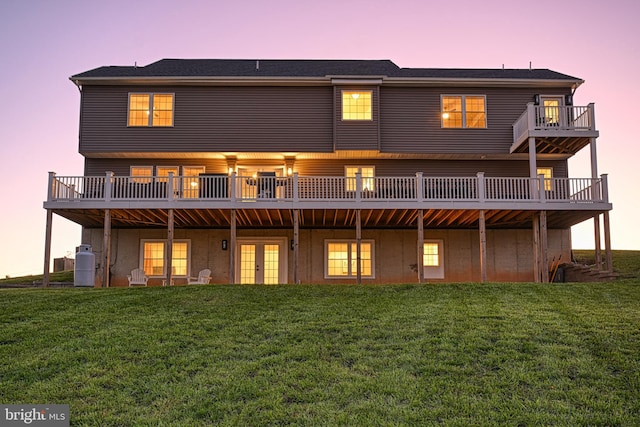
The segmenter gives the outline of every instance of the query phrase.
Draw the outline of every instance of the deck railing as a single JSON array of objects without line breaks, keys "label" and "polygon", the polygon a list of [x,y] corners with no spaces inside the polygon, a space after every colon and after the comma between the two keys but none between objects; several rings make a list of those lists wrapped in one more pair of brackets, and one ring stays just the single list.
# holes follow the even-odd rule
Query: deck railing
[{"label": "deck railing", "polygon": [[518,141],[525,137],[528,131],[537,130],[562,131],[578,131],[595,130],[595,123],[594,104],[592,103],[586,106],[552,106],[554,107],[536,105],[529,103],[525,111],[513,125],[514,141]]},{"label": "deck railing", "polygon": [[150,177],[115,176],[109,173],[104,176],[57,176],[51,172],[48,201],[182,201],[210,201],[247,202],[254,201],[277,202],[281,201],[300,202],[332,202],[353,201],[406,202],[450,201],[481,202],[493,201],[510,202],[559,202],[582,203],[607,202],[607,175],[597,178],[545,178],[541,175],[535,178],[523,177],[485,177],[483,173],[468,177],[441,177],[423,176],[421,172],[409,177],[361,177],[314,176],[256,177],[235,175],[178,176]]}]

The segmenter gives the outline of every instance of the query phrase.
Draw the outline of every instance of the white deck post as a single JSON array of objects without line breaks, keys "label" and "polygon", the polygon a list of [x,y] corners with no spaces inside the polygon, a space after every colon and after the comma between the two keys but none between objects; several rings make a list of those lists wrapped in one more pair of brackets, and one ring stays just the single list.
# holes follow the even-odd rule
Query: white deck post
[{"label": "white deck post", "polygon": [[299,189],[298,176],[298,172],[294,172],[293,175],[293,201],[298,203],[299,199]]},{"label": "white deck post", "polygon": [[[486,183],[485,179],[484,172],[478,172],[477,175],[477,186],[478,196],[479,202],[484,203],[486,198]],[[484,212],[482,215],[484,216]]]},{"label": "white deck post", "polygon": [[174,175],[172,171],[168,173],[167,190],[167,199],[169,200],[173,200],[174,198],[174,178],[173,180]]},{"label": "white deck post", "polygon": [[237,180],[236,178],[237,174],[235,171],[230,174],[230,181],[231,179],[230,188],[230,198],[232,202],[236,202],[236,194]]},{"label": "white deck post", "polygon": [[423,202],[425,194],[424,190],[424,186],[423,173],[421,172],[417,172],[416,175],[416,189],[417,195],[416,193],[417,201],[419,202]]},{"label": "white deck post", "polygon": [[107,171],[105,174],[104,194],[104,198],[106,202],[110,201],[111,200],[112,190],[112,184],[114,173],[111,171]]},{"label": "white deck post", "polygon": [[537,184],[535,179],[533,179],[537,177],[537,168],[536,149],[535,138],[530,137],[528,143],[529,156],[530,178],[530,188],[531,198],[534,198],[536,194],[539,195],[539,192],[535,190],[537,190]]},{"label": "white deck post", "polygon": [[54,193],[54,185],[56,173],[51,171],[47,173],[49,174],[48,181],[47,197],[47,201],[52,201]]},{"label": "white deck post", "polygon": [[361,201],[362,197],[363,186],[362,183],[362,177],[361,173],[357,172],[355,176],[356,182],[356,201]]}]

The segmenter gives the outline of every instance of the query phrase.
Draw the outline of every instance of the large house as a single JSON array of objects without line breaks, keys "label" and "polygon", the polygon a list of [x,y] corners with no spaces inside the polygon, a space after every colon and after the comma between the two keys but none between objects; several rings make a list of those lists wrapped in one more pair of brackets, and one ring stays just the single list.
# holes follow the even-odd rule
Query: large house
[{"label": "large house", "polygon": [[[82,225],[82,244],[90,245],[96,258],[96,286],[124,286],[132,270],[143,269],[150,284],[180,284],[204,269],[211,269],[212,283],[264,284],[287,283],[378,283],[456,281],[546,281],[558,260],[571,260],[571,225],[593,220],[597,253],[604,269],[611,268],[607,176],[598,175],[594,105],[573,105],[574,93],[583,80],[546,69],[455,69],[401,68],[387,60],[204,60],[164,59],[146,66],[104,66],[70,77],[80,90],[79,152],[85,157],[84,176],[63,176],[49,173],[45,265],[49,265],[52,213]],[[581,149],[590,150],[591,177],[570,177],[567,161]]]}]

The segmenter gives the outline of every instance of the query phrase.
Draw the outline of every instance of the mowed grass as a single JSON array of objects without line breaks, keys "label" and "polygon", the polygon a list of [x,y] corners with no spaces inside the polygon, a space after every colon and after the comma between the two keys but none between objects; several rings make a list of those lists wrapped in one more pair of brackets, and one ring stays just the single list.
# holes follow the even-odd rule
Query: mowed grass
[{"label": "mowed grass", "polygon": [[462,284],[355,286],[204,286],[122,289],[0,289],[0,403],[69,403],[72,425],[177,425],[316,425],[337,426],[416,425],[491,426],[584,425],[621,426],[640,425],[640,281],[626,280],[610,283],[582,284]]}]

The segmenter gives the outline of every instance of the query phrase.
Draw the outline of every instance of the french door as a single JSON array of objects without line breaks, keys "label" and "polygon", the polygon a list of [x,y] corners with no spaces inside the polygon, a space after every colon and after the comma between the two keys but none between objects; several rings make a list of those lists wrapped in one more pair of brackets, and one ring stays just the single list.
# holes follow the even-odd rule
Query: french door
[{"label": "french door", "polygon": [[286,239],[238,239],[237,248],[237,275],[240,284],[273,284],[286,283],[286,254],[285,247]]}]

